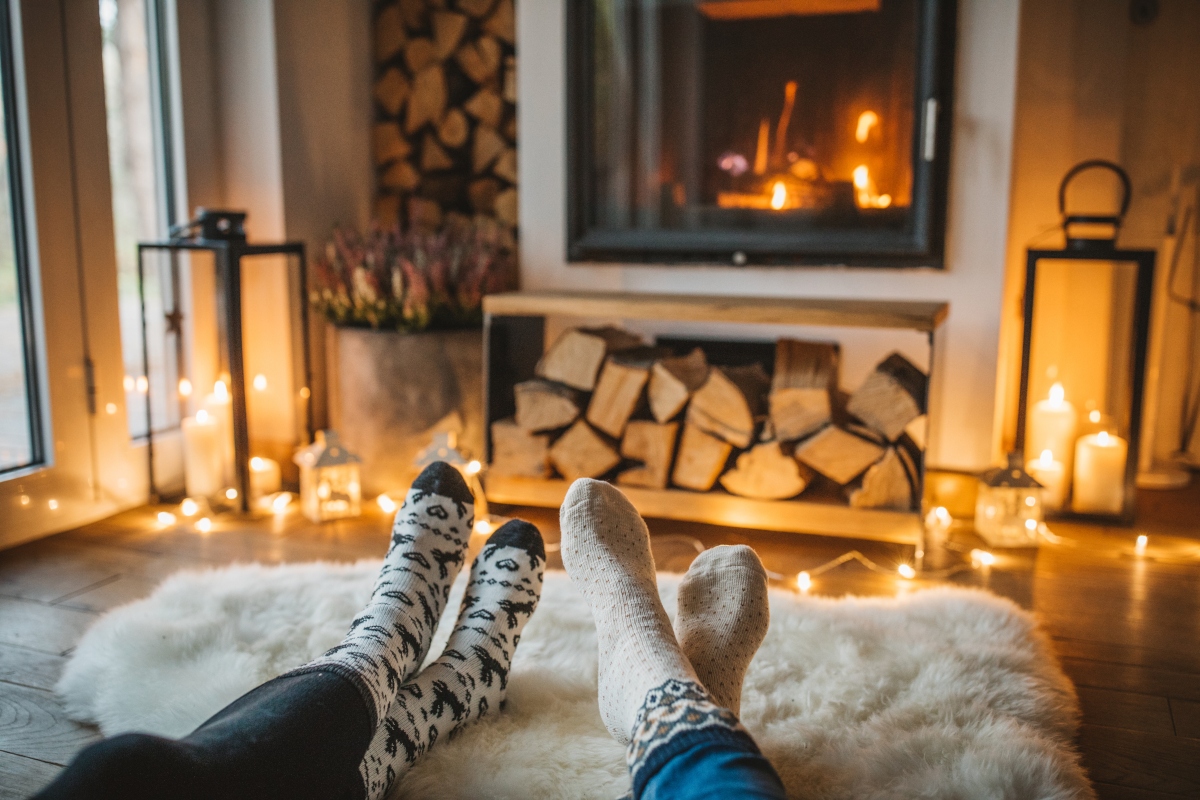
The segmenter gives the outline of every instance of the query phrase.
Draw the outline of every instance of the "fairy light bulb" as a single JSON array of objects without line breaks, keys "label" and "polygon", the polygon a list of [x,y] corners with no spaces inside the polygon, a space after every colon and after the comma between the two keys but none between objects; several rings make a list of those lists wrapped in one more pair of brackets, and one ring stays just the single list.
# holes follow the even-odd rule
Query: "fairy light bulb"
[{"label": "fairy light bulb", "polygon": [[196,500],[189,498],[185,498],[180,505],[180,511],[183,516],[187,517],[191,517],[197,514],[199,510],[199,505]]},{"label": "fairy light bulb", "polygon": [[1135,550],[1138,555],[1144,554],[1148,545],[1148,536],[1143,534],[1136,537]]},{"label": "fairy light bulb", "polygon": [[202,517],[196,521],[195,526],[196,530],[202,533],[208,533],[212,530],[213,524],[211,519],[207,517]]},{"label": "fairy light bulb", "polygon": [[385,493],[379,495],[376,501],[379,507],[386,513],[391,513],[395,512],[398,506],[394,500],[388,495]]},{"label": "fairy light bulb", "polygon": [[917,575],[915,570],[910,564],[902,564],[896,569],[899,575],[906,580],[912,580]]},{"label": "fairy light bulb", "polygon": [[797,576],[797,586],[802,593],[808,593],[812,586],[812,579],[810,575],[807,571],[801,571]]},{"label": "fairy light bulb", "polygon": [[157,514],[157,520],[160,525],[165,526],[171,526],[177,523],[177,519],[174,513],[162,511]]}]

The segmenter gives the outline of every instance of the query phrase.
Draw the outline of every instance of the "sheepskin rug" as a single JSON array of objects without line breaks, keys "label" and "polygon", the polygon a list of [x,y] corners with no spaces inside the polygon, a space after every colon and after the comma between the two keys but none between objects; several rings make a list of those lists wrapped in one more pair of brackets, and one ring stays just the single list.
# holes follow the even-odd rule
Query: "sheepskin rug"
[{"label": "sheepskin rug", "polygon": [[[821,599],[772,590],[770,631],[750,669],[744,689],[742,720],[781,775],[792,798],[966,798],[1061,799],[1093,796],[1072,746],[1079,712],[1073,691],[1032,618],[1007,601],[979,591],[941,588],[885,599]],[[349,622],[368,597],[379,561],[349,564],[249,565],[172,575],[148,598],[108,612],[85,634],[57,687],[75,718],[99,724],[104,734],[135,730],[182,736],[240,694],[340,642]],[[629,789],[622,749],[607,734],[598,714],[595,633],[589,610],[564,573],[548,572],[541,605],[524,633],[510,680],[506,710],[436,748],[400,783],[399,798],[614,798]],[[663,574],[658,578],[664,605],[673,615],[679,576]],[[453,620],[448,612],[433,646],[439,652]],[[456,586],[448,608],[457,609],[466,574]]]}]

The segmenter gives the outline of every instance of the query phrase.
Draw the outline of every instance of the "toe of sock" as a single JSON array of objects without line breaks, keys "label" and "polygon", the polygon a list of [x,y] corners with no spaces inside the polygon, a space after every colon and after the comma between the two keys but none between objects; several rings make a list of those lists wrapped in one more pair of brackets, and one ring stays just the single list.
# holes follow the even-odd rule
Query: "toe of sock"
[{"label": "toe of sock", "polygon": [[449,498],[456,501],[466,503],[473,503],[474,499],[471,491],[463,477],[458,470],[445,462],[437,461],[426,467],[412,484],[413,489]]},{"label": "toe of sock", "polygon": [[523,520],[514,519],[507,522],[494,532],[487,542],[487,547],[515,547],[526,551],[544,561],[545,557],[545,549],[543,539],[537,527]]},{"label": "toe of sock", "polygon": [[609,513],[625,510],[633,514],[637,513],[628,499],[617,487],[605,481],[581,477],[573,482],[566,493],[560,509],[560,515],[579,509],[602,510]]},{"label": "toe of sock", "polygon": [[721,545],[705,550],[695,559],[689,571],[719,570],[731,567],[741,567],[759,574],[766,580],[766,571],[757,553],[750,547],[746,545]]}]

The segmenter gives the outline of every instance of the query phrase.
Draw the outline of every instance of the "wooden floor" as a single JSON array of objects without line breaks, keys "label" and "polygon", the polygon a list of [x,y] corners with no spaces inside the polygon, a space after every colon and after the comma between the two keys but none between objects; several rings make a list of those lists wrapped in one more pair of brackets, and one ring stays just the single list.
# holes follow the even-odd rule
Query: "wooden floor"
[{"label": "wooden floor", "polygon": [[[1060,524],[1052,526],[1063,542],[1005,556],[986,572],[968,570],[949,579],[955,583],[985,586],[1039,613],[1080,693],[1084,717],[1078,744],[1101,799],[1124,800],[1200,796],[1200,488],[1177,493],[1146,495],[1137,529],[1107,529]],[[80,748],[99,737],[94,729],[71,722],[51,689],[81,634],[105,610],[146,595],[163,578],[177,569],[213,566],[238,561],[279,562],[380,556],[386,545],[388,520],[377,510],[358,520],[314,526],[292,514],[284,522],[221,520],[208,535],[181,526],[164,529],[155,522],[155,509],[140,509],[85,528],[0,552],[0,798],[23,798],[46,783]],[[744,531],[651,520],[655,557],[661,570],[684,570],[696,552],[695,539],[707,546],[745,541],[757,549],[770,571],[792,577],[855,547],[889,569],[912,557],[911,548],[787,534]],[[848,564],[815,579],[814,593],[891,595],[929,582],[908,582]],[[961,549],[979,545],[969,532],[952,535],[954,550],[930,552],[929,567],[959,563]],[[559,539],[555,515],[546,511],[502,509],[540,524],[549,543]],[[1133,552],[1137,533],[1150,536],[1144,556]],[[561,566],[553,552],[550,566]]]}]

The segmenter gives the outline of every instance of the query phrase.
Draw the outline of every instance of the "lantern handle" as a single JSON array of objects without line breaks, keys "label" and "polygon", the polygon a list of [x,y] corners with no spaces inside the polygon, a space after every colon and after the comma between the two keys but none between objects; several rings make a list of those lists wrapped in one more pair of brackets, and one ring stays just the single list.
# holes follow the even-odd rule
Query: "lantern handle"
[{"label": "lantern handle", "polygon": [[[1064,229],[1072,223],[1097,223],[1112,224],[1115,228],[1119,228],[1130,204],[1132,192],[1130,179],[1124,169],[1111,161],[1100,159],[1092,159],[1079,162],[1067,172],[1060,185],[1058,201],[1060,214],[1063,218]],[[1066,211],[1066,194],[1069,183],[1079,174],[1093,168],[1105,169],[1115,174],[1120,180],[1122,187],[1122,196],[1119,212],[1115,215],[1068,215]]]}]

